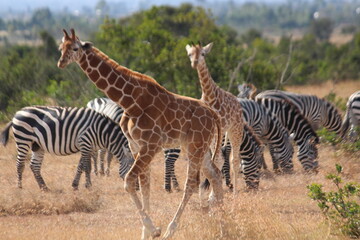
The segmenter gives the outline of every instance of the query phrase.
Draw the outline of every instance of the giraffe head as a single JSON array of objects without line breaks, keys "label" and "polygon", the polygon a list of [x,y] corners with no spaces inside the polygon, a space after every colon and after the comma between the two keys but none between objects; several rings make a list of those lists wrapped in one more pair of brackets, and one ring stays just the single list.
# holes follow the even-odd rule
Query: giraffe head
[{"label": "giraffe head", "polygon": [[186,46],[186,50],[188,55],[190,59],[192,68],[196,69],[198,65],[203,63],[204,61],[205,63],[205,55],[208,54],[211,50],[213,43],[210,43],[204,47],[202,47],[200,43],[196,45],[195,44],[187,45]]},{"label": "giraffe head", "polygon": [[57,64],[58,68],[63,68],[67,66],[69,64],[73,62],[79,61],[84,51],[92,47],[92,43],[86,42],[82,42],[75,34],[75,33],[74,29],[71,29],[71,36],[69,36],[65,29],[63,29],[64,35],[62,39],[62,43],[60,44],[59,49],[61,52],[61,56]]}]

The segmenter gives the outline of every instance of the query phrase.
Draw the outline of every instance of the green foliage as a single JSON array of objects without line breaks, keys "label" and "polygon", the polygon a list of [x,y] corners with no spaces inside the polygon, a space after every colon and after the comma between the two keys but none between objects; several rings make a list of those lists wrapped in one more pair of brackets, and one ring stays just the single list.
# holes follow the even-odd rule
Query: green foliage
[{"label": "green foliage", "polygon": [[328,18],[319,18],[321,19],[316,19],[311,22],[310,27],[310,33],[316,36],[317,39],[321,41],[328,41],[330,37],[333,30],[333,22]]},{"label": "green foliage", "polygon": [[358,153],[360,150],[360,138],[356,139],[353,139],[353,141],[346,141],[338,136],[337,136],[335,132],[328,131],[327,129],[323,128],[322,128],[317,131],[317,133],[323,143],[331,144],[331,145],[350,153]]},{"label": "green foliage", "polygon": [[343,169],[341,165],[336,164],[336,174],[329,174],[325,177],[329,180],[336,186],[336,190],[327,192],[323,190],[323,185],[314,183],[306,187],[310,190],[308,194],[311,199],[317,201],[319,207],[323,213],[335,226],[339,228],[342,233],[351,237],[360,238],[360,204],[355,200],[360,198],[360,184],[352,182],[342,184],[342,180],[341,175]]}]

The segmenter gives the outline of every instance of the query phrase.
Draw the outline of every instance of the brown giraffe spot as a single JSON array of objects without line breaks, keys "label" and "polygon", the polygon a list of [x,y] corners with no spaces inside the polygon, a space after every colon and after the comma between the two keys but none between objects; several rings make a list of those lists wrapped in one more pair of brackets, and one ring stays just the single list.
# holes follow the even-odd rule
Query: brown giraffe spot
[{"label": "brown giraffe spot", "polygon": [[92,58],[91,56],[90,62],[90,66],[93,67],[97,67],[101,61],[102,60],[98,57],[94,56]]},{"label": "brown giraffe spot", "polygon": [[124,87],[125,82],[126,82],[122,76],[118,76],[115,83],[115,87],[116,87],[120,89],[122,89],[123,85]]},{"label": "brown giraffe spot", "polygon": [[100,76],[97,70],[93,70],[90,74],[89,72],[89,75],[88,75],[91,80],[95,82],[99,79]]},{"label": "brown giraffe spot", "polygon": [[109,74],[112,70],[110,66],[106,62],[102,62],[98,69],[99,69],[100,72],[102,76],[106,76],[105,77],[109,75]]},{"label": "brown giraffe spot", "polygon": [[175,129],[170,130],[167,134],[168,136],[169,137],[174,139],[178,139],[179,138],[180,132],[177,130]]},{"label": "brown giraffe spot", "polygon": [[121,102],[124,108],[127,108],[131,106],[134,102],[132,97],[125,95],[123,95],[121,99]]},{"label": "brown giraffe spot", "polygon": [[115,72],[112,72],[108,78],[106,79],[108,79],[108,83],[111,85],[114,84],[114,83],[116,80],[118,76]]},{"label": "brown giraffe spot", "polygon": [[147,86],[147,90],[151,95],[156,96],[160,93],[159,92],[157,88],[153,85],[148,84],[150,85]]},{"label": "brown giraffe spot", "polygon": [[155,125],[154,121],[148,114],[144,114],[141,116],[141,120],[138,122],[138,126],[142,129],[153,129],[153,128]]},{"label": "brown giraffe spot", "polygon": [[131,94],[132,91],[134,87],[131,83],[126,82],[122,89],[123,89],[123,92],[127,94]]},{"label": "brown giraffe spot", "polygon": [[133,104],[132,106],[131,104],[131,108],[130,106],[126,111],[129,115],[138,117],[139,116],[143,113],[142,107],[141,109],[137,104]]},{"label": "brown giraffe spot", "polygon": [[169,109],[168,109],[165,114],[165,117],[168,122],[171,122],[175,117],[175,112]]},{"label": "brown giraffe spot", "polygon": [[106,80],[102,78],[100,78],[100,80],[96,82],[96,86],[100,89],[103,90],[107,88],[108,84]]},{"label": "brown giraffe spot", "polygon": [[110,87],[110,88],[106,93],[109,98],[115,102],[117,102],[120,98],[122,95],[121,91],[113,87]]},{"label": "brown giraffe spot", "polygon": [[175,119],[172,123],[173,128],[176,129],[180,129],[181,128],[180,121],[177,119]]}]

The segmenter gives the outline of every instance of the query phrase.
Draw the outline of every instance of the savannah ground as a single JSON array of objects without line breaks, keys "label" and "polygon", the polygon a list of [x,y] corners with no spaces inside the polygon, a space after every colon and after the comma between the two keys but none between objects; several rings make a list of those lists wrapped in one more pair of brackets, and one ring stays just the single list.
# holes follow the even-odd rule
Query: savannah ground
[{"label": "savannah ground", "polygon": [[[15,145],[12,138],[6,148],[0,145],[0,239],[139,239],[141,235],[141,223],[134,204],[123,188],[123,182],[117,174],[118,164],[113,160],[110,177],[92,175],[93,186],[89,190],[84,188],[84,175],[78,192],[73,190],[71,186],[80,154],[64,157],[46,155],[42,169],[42,174],[51,192],[40,191],[27,162],[23,177],[23,189],[18,189],[16,183],[16,158]],[[243,179],[239,179],[240,190],[234,200],[232,193],[226,192],[222,211],[203,213],[199,206],[198,194],[193,195],[185,210],[173,239],[185,240],[196,239],[323,239],[349,239],[344,236],[335,234],[328,222],[326,222],[316,203],[307,196],[308,191],[306,186],[314,182],[323,184],[326,190],[332,189],[332,185],[324,178],[326,174],[335,172],[335,163],[341,164],[344,169],[343,181],[360,181],[360,153],[350,154],[325,144],[319,144],[319,161],[320,169],[317,175],[305,174],[294,156],[295,174],[277,176],[270,171],[266,172],[260,182],[260,189],[256,192],[245,192]],[[160,226],[164,233],[182,197],[182,192],[166,193],[163,189],[163,155],[159,153],[152,163],[151,202],[151,216],[156,226]],[[341,84],[288,88],[295,92],[310,93],[325,97],[332,89],[338,96],[346,98],[352,93],[360,89],[360,82],[349,81]],[[186,169],[186,162],[182,157],[176,164],[176,172],[183,188]],[[268,153],[265,154],[266,161],[271,170],[272,163]]]}]

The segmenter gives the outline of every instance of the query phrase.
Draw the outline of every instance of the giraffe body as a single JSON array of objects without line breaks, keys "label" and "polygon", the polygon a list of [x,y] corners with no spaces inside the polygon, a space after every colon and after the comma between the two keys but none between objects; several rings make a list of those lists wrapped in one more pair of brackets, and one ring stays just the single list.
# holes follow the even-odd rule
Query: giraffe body
[{"label": "giraffe body", "polygon": [[[171,237],[175,230],[181,215],[192,194],[199,184],[199,175],[201,168],[206,177],[212,180],[213,188],[211,197],[215,196],[218,202],[222,202],[221,171],[215,167],[215,157],[219,156],[222,135],[221,128],[221,123],[217,113],[201,101],[169,92],[152,78],[121,66],[89,43],[80,41],[72,28],[70,37],[64,29],[64,39],[60,47],[62,54],[58,62],[58,67],[63,68],[72,62],[76,62],[93,83],[112,100],[121,106],[124,110],[120,125],[129,142],[129,146],[134,157],[135,162],[125,178],[125,188],[129,193],[139,212],[143,224],[142,239],[158,237],[161,233],[160,229],[155,227],[148,215],[150,207],[149,201],[150,191],[150,169],[149,165],[155,154],[165,148],[181,146],[182,150],[186,152],[189,160],[184,195],[175,216],[169,225],[163,239],[167,239]],[[136,192],[136,180],[139,176],[142,200],[141,202]],[[214,154],[211,159],[209,152],[210,147]]]},{"label": "giraffe body", "polygon": [[211,43],[204,47],[203,48],[200,44],[191,46],[187,44],[186,49],[191,62],[192,67],[197,70],[198,75],[202,89],[202,95],[201,100],[206,103],[218,113],[221,119],[221,124],[223,133],[226,133],[231,145],[230,161],[232,164],[232,168],[234,179],[234,193],[236,193],[236,186],[237,174],[239,170],[240,164],[239,151],[241,143],[244,123],[243,121],[241,104],[238,102],[236,97],[230,93],[220,88],[214,81],[211,76],[205,61],[205,55],[209,53],[213,44]]}]

